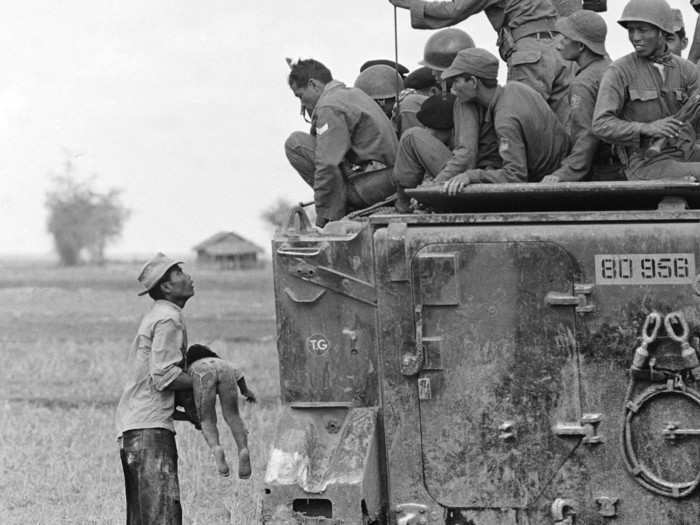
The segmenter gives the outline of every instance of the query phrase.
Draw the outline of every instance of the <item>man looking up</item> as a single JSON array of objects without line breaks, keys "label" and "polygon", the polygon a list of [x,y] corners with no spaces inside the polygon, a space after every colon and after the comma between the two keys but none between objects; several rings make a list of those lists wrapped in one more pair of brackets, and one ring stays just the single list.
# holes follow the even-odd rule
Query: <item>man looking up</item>
[{"label": "man looking up", "polygon": [[508,66],[508,81],[516,80],[527,84],[541,94],[564,124],[568,117],[568,105],[566,100],[571,74],[570,69],[555,49],[555,23],[558,13],[550,0],[459,0],[434,2],[425,0],[388,0],[396,7],[410,9],[412,27],[422,29],[435,29],[454,25],[483,10],[498,35],[499,54]]},{"label": "man looking up", "polygon": [[592,11],[580,10],[557,21],[556,27],[561,36],[558,47],[563,59],[577,63],[577,72],[570,86],[569,103],[571,110],[567,127],[572,141],[571,153],[563,161],[561,167],[551,174],[544,177],[541,182],[548,183],[563,181],[578,181],[588,177],[592,170],[597,172],[595,179],[619,178],[615,169],[611,167],[612,161],[612,152],[609,144],[601,142],[592,132],[593,114],[601,79],[610,62],[605,47],[607,28],[606,23],[600,15]]},{"label": "man looking up", "polygon": [[[632,180],[686,179],[700,176],[700,159],[695,150],[695,132],[692,126],[673,117],[698,87],[698,72],[694,64],[669,52],[666,40],[668,35],[673,32],[673,15],[667,0],[629,0],[618,23],[626,29],[635,51],[615,61],[604,74],[594,112],[593,131],[599,138],[615,145],[627,177]],[[659,153],[649,147],[659,148],[658,139],[664,139]]]},{"label": "man looking up", "polygon": [[148,294],[155,301],[142,320],[130,351],[128,379],[116,411],[116,425],[119,437],[121,458],[125,481],[127,512],[127,525],[148,525],[157,524],[180,525],[182,521],[177,464],[177,452],[173,419],[175,391],[192,389],[192,379],[182,368],[187,348],[187,334],[182,311],[186,303],[194,294],[194,285],[190,276],[182,271],[180,263],[159,252],[143,266],[137,281],[145,288],[139,295]]},{"label": "man looking up", "polygon": [[[314,58],[291,63],[288,83],[293,93],[301,102],[302,110],[311,114],[311,133],[293,132],[285,143],[285,152],[290,163],[313,190],[317,216],[316,225],[322,228],[328,221],[340,219],[350,211],[371,205],[391,195],[394,191],[391,175],[397,144],[397,138],[390,121],[376,102],[359,89],[347,87],[342,83],[333,79],[329,70]],[[371,186],[364,185],[360,187],[355,181],[365,175],[372,177]]]},{"label": "man looking up", "polygon": [[498,149],[502,162],[502,168],[480,169],[469,169],[445,182],[445,192],[455,194],[470,183],[484,182],[488,183],[537,181],[556,170],[569,150],[569,139],[563,125],[541,96],[534,89],[523,83],[511,80],[503,88],[497,84],[499,60],[486,50],[475,48],[460,51],[452,64],[443,74],[443,79],[452,79],[452,93],[461,101],[474,102],[485,110],[485,122],[492,123],[498,143]]}]

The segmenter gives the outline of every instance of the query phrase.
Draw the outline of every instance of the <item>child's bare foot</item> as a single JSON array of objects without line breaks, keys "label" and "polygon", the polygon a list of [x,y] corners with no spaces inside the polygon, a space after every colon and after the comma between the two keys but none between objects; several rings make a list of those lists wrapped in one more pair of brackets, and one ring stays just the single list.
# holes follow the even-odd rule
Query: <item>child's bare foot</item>
[{"label": "child's bare foot", "polygon": [[249,452],[247,448],[240,449],[238,460],[238,477],[241,479],[248,479],[251,475],[251,468],[250,457]]},{"label": "child's bare foot", "polygon": [[213,454],[217,465],[217,469],[220,475],[227,477],[230,475],[230,469],[225,457],[225,453],[223,447],[219,446],[215,446],[213,450]]}]

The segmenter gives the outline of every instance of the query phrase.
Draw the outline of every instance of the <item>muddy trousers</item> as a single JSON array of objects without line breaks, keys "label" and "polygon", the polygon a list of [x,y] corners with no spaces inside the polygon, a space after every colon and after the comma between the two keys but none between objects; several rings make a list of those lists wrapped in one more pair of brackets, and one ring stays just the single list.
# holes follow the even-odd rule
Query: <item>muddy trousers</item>
[{"label": "muddy trousers", "polygon": [[130,430],[123,433],[120,452],[124,474],[126,494],[127,525],[182,525],[182,520],[177,463],[178,459],[174,433],[168,430],[157,428]]},{"label": "muddy trousers", "polygon": [[666,155],[662,154],[655,158],[649,159],[645,159],[639,155],[635,155],[631,160],[625,171],[626,175],[629,180],[684,180],[691,176],[700,181],[700,146],[696,145],[687,159],[679,152],[676,156]]},{"label": "muddy trousers", "polygon": [[396,186],[400,188],[413,188],[418,186],[426,179],[430,180],[435,178],[452,156],[450,149],[427,130],[421,127],[416,127],[408,130],[401,137],[394,167],[393,176]]},{"label": "muddy trousers", "polygon": [[[307,184],[313,189],[314,187],[315,163],[315,153],[316,139],[309,134],[300,131],[296,131],[291,134],[285,143],[285,153],[289,162]],[[337,185],[340,190],[332,198],[344,201],[347,211],[363,208],[371,204],[364,201],[357,192],[352,184],[349,183],[344,176],[342,181],[338,181]],[[342,207],[343,203],[336,205]]]}]

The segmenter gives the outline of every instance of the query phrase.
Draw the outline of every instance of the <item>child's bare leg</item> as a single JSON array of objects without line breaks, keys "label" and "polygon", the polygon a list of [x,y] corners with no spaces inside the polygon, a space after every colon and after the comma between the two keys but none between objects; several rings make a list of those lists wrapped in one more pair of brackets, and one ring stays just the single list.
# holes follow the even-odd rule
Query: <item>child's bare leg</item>
[{"label": "child's bare leg", "polygon": [[246,479],[250,477],[251,473],[250,455],[249,455],[247,439],[247,430],[239,412],[235,380],[231,377],[231,381],[220,381],[218,388],[218,393],[222,408],[223,415],[232,433],[238,449],[239,465],[238,474],[240,479]]},{"label": "child's bare leg", "polygon": [[215,372],[208,372],[200,375],[196,373],[193,374],[193,391],[201,425],[202,433],[214,456],[219,474],[227,477],[230,473],[229,465],[226,461],[224,450],[219,441],[219,435],[217,427],[216,404],[217,378]]}]

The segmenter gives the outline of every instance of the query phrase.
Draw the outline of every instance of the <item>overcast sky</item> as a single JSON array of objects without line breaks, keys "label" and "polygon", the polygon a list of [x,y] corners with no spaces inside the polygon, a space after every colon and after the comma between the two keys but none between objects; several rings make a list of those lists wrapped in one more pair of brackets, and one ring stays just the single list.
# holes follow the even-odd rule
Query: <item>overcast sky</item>
[{"label": "overcast sky", "polygon": [[[123,201],[133,212],[121,238],[108,253],[187,252],[193,245],[219,230],[234,230],[268,249],[271,232],[260,219],[260,212],[280,197],[295,201],[312,199],[312,193],[288,165],[283,152],[284,139],[292,130],[308,128],[298,115],[298,104],[286,85],[287,66],[283,57],[314,57],[327,64],[336,78],[352,85],[362,61],[394,57],[393,10],[387,0],[296,0],[225,0],[29,0],[4,3],[0,46],[0,253],[49,254],[52,244],[45,230],[46,212],[43,204],[50,172],[60,169],[69,151],[80,174],[97,174],[100,188],[118,187],[124,189]],[[430,32],[411,29],[407,12],[399,11],[399,60],[412,70],[416,66]],[[609,53],[615,58],[631,51],[624,32],[615,22],[625,2],[609,0]],[[496,53],[494,32],[482,14],[458,26],[471,34],[477,45]],[[690,35],[697,19],[686,0],[672,0],[670,4],[683,10]]]}]

